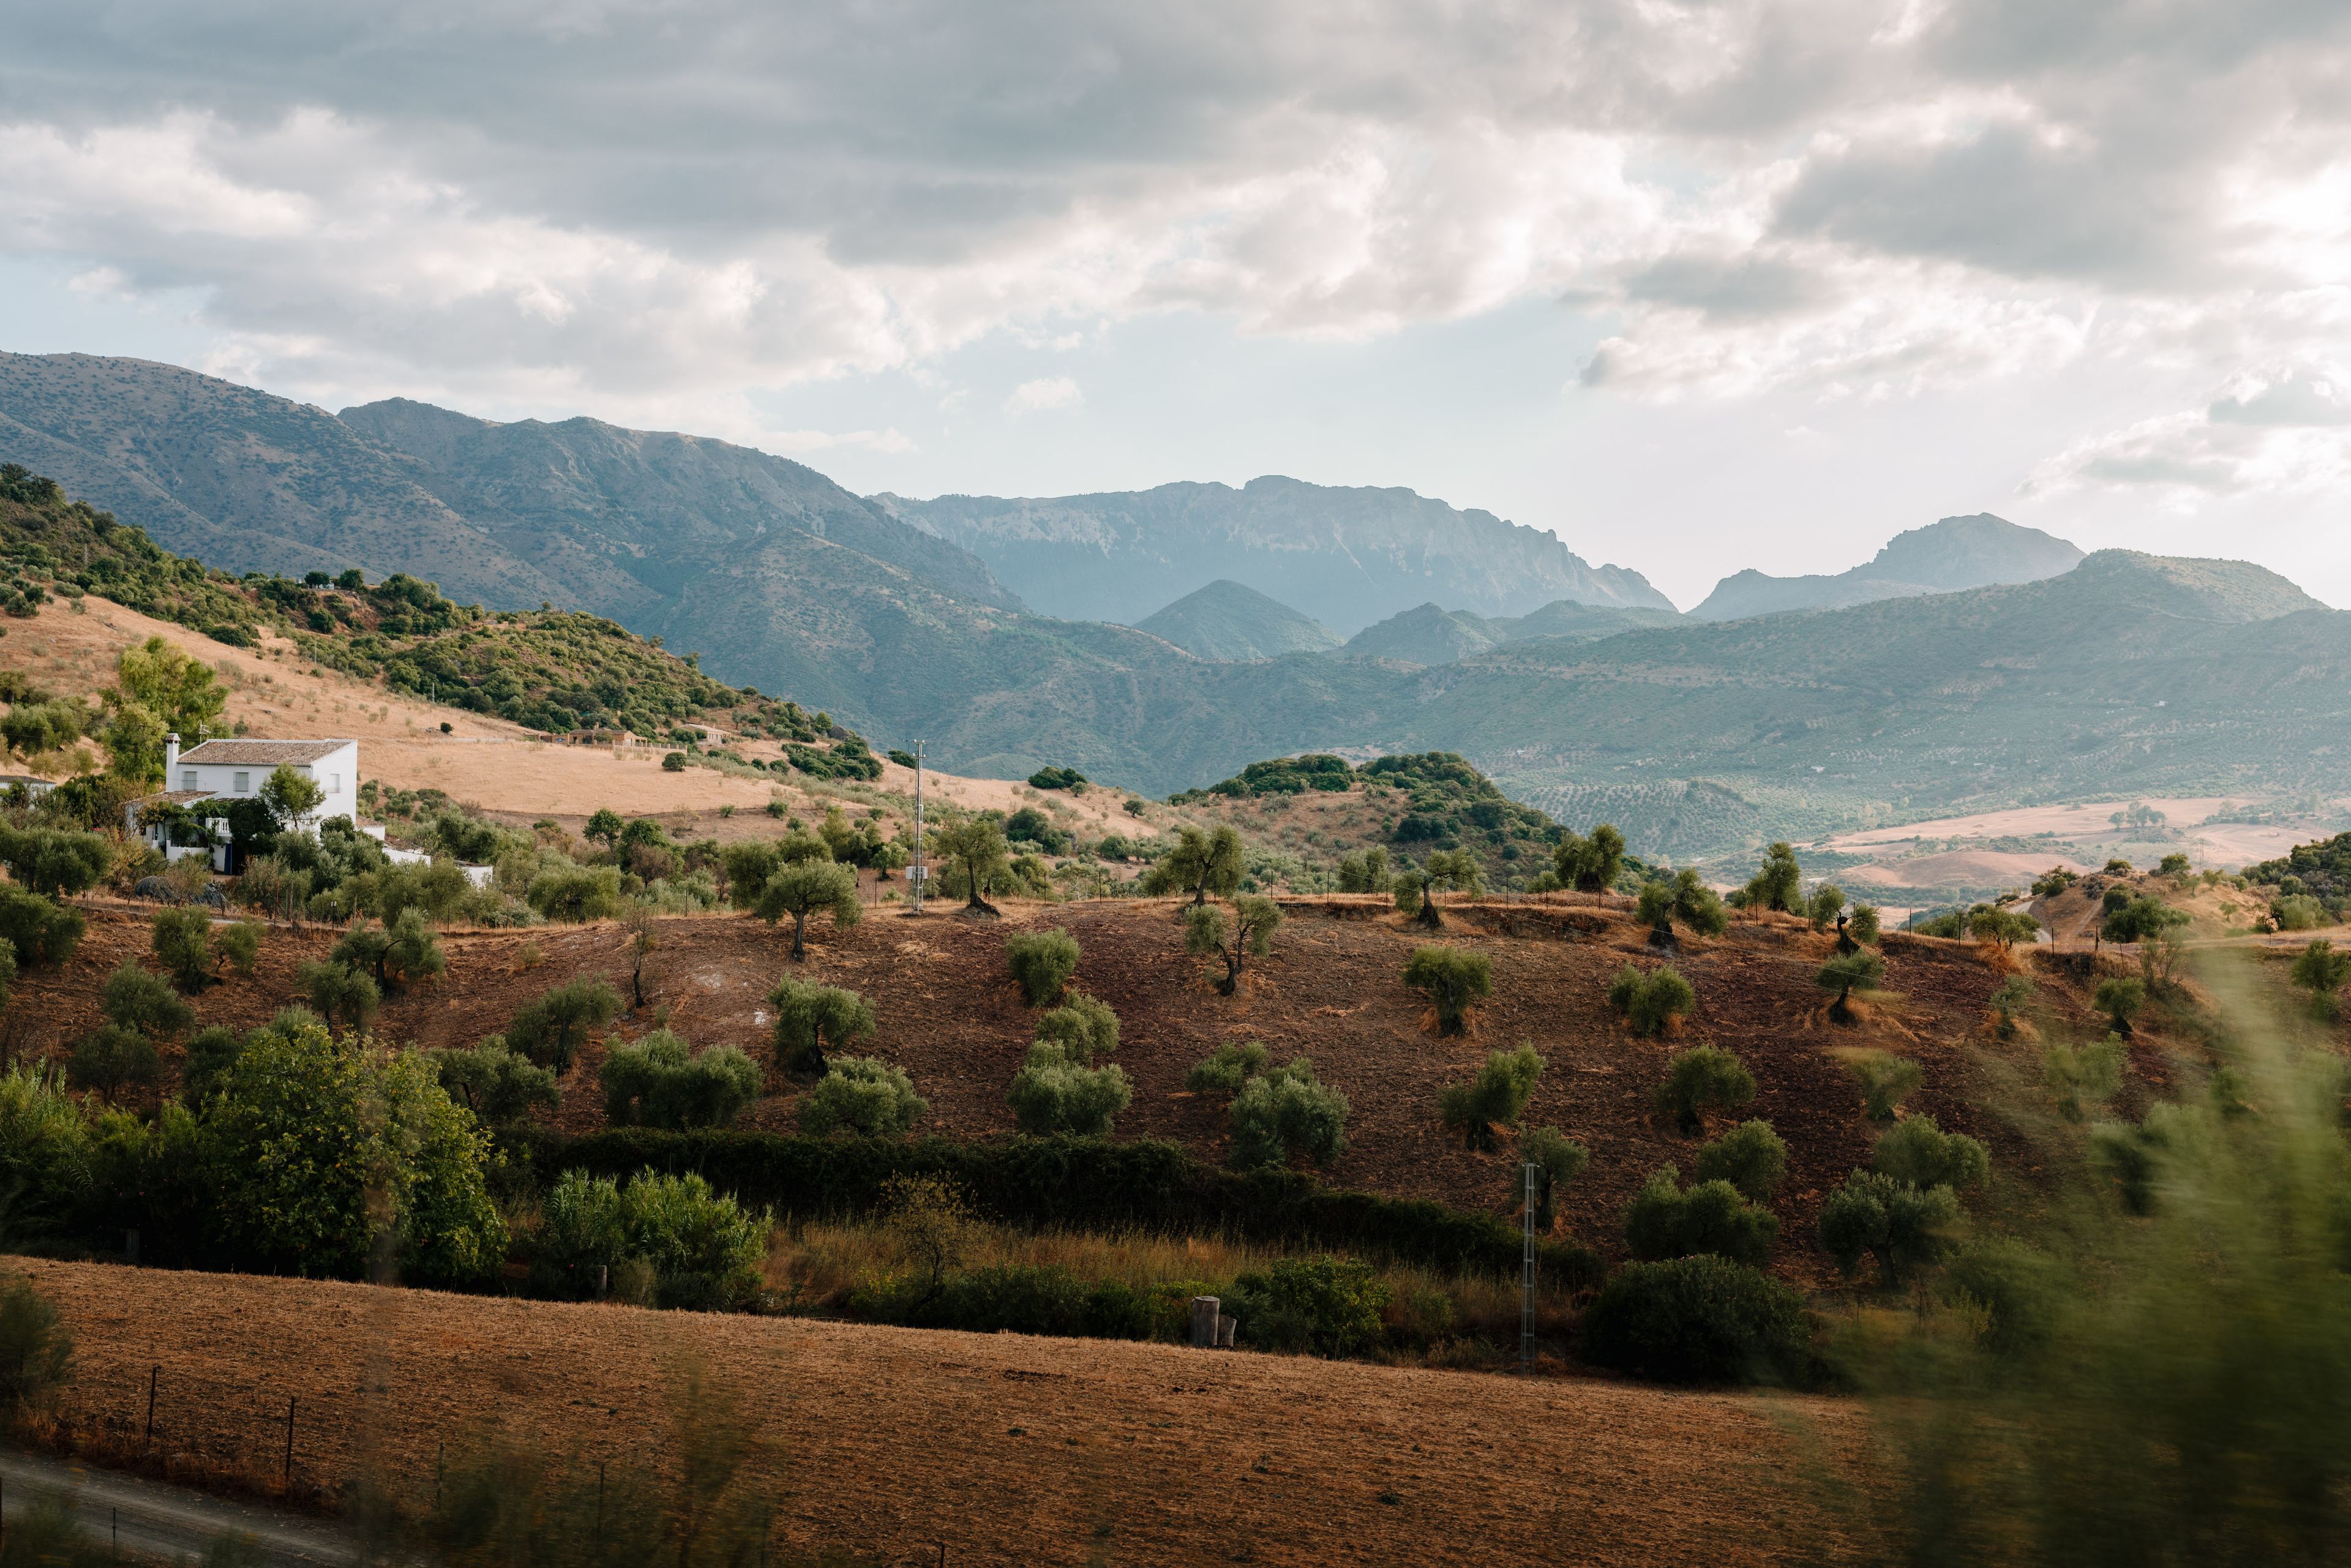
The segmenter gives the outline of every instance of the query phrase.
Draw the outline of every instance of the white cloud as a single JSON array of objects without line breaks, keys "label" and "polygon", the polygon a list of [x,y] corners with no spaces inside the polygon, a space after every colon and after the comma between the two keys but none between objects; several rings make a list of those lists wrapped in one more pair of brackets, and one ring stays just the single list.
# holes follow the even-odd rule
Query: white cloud
[{"label": "white cloud", "polygon": [[751,444],[768,450],[785,453],[804,453],[847,449],[858,449],[883,453],[901,453],[914,450],[917,444],[894,427],[879,430],[867,429],[836,433],[815,430],[770,431]]},{"label": "white cloud", "polygon": [[1005,402],[1004,412],[1015,415],[1074,407],[1082,401],[1082,392],[1075,381],[1068,376],[1030,380],[1017,386]]}]

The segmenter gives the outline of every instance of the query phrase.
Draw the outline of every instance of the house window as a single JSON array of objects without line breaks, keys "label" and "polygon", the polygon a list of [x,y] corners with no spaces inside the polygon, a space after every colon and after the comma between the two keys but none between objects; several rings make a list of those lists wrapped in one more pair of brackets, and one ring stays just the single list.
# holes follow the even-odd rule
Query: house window
[{"label": "house window", "polygon": [[234,773],[233,792],[240,796],[250,792],[250,773],[243,771]]},{"label": "house window", "polygon": [[185,790],[194,790],[200,789],[197,771],[192,768],[183,769],[181,788]]},{"label": "house window", "polygon": [[327,789],[329,794],[339,794],[340,790],[340,778],[339,773],[329,773]]}]

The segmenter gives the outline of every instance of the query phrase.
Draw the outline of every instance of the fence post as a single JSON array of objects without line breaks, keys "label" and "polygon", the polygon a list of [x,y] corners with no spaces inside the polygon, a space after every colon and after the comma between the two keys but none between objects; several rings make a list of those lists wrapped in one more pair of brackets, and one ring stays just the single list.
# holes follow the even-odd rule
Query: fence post
[{"label": "fence post", "polygon": [[160,1363],[151,1367],[151,1375],[142,1446],[152,1446],[154,1412],[156,1400],[157,1384],[160,1375]]},{"label": "fence post", "polygon": [[290,1474],[294,1443],[296,1404],[296,1397],[289,1396],[286,1420],[287,1426],[282,1484],[290,1485]]}]

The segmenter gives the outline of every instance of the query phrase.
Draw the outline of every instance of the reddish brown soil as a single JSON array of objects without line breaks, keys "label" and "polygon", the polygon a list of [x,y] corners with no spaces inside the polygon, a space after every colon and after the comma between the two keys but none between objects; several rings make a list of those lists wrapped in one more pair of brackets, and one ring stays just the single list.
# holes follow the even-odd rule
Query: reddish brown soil
[{"label": "reddish brown soil", "polygon": [[463,1297],[348,1284],[192,1274],[28,1260],[19,1264],[59,1305],[77,1343],[77,1373],[58,1411],[74,1428],[141,1447],[152,1368],[156,1394],[154,1452],[272,1478],[283,1461],[287,1400],[295,1400],[294,1488],[335,1493],[362,1471],[404,1505],[428,1503],[442,1442],[454,1457],[493,1432],[580,1467],[660,1464],[672,1445],[672,1397],[689,1364],[737,1400],[756,1448],[740,1484],[775,1503],[779,1542],[855,1552],[883,1563],[947,1563],[1749,1564],[1855,1561],[1865,1555],[1857,1531],[1819,1504],[1822,1478],[1855,1475],[1863,1436],[1860,1410],[1834,1401],[1677,1393],[1549,1376],[1531,1380],[1116,1343],[1057,1341]]},{"label": "reddish brown soil", "polygon": [[[1792,1176],[1779,1205],[1787,1254],[1804,1253],[1822,1197],[1868,1155],[1873,1135],[1836,1049],[1876,1045],[1917,1058],[1927,1076],[1910,1108],[2002,1143],[1983,1112],[1991,1070],[2038,1061],[2033,1044],[1996,1045],[1984,1029],[1986,998],[2001,977],[1970,945],[1889,937],[1887,998],[1851,1025],[1832,1023],[1812,978],[1832,942],[1794,922],[1740,920],[1722,939],[1686,941],[1671,959],[1697,988],[1698,1009],[1668,1040],[1635,1040],[1604,1001],[1607,978],[1624,962],[1656,963],[1633,923],[1615,913],[1502,902],[1452,912],[1442,938],[1490,955],[1496,988],[1467,1040],[1441,1040],[1399,972],[1425,936],[1365,901],[1300,901],[1236,998],[1218,998],[1182,946],[1172,904],[1113,901],[1011,909],[1001,923],[878,910],[845,933],[814,931],[806,965],[790,965],[783,935],[747,916],[665,919],[647,969],[648,1006],[620,1020],[624,1036],[652,1029],[660,1013],[695,1043],[734,1042],[767,1060],[766,994],[787,970],[859,990],[873,1002],[881,1022],[875,1051],[904,1066],[932,1106],[925,1127],[962,1137],[1010,1132],[1004,1093],[1034,1028],[1004,967],[1005,936],[1022,925],[1064,925],[1085,948],[1077,984],[1111,1002],[1122,1019],[1121,1063],[1136,1092],[1118,1134],[1176,1138],[1211,1158],[1223,1157],[1222,1099],[1186,1094],[1185,1073],[1222,1040],[1263,1040],[1280,1057],[1303,1053],[1351,1099],[1350,1147],[1332,1175],[1343,1184],[1499,1210],[1510,1205],[1511,1156],[1470,1154],[1447,1136],[1435,1113],[1439,1089],[1471,1073],[1488,1050],[1531,1040],[1550,1063],[1528,1115],[1585,1140],[1593,1158],[1565,1205],[1573,1230],[1606,1249],[1629,1195],[1664,1161],[1687,1166],[1696,1146],[1649,1115],[1650,1095],[1673,1051],[1707,1040],[1736,1051],[1756,1075],[1760,1096],[1745,1113],[1769,1119],[1792,1146]],[[429,1046],[468,1043],[501,1028],[521,1003],[579,972],[605,973],[627,994],[626,934],[610,925],[445,934],[448,976],[386,1005],[377,1031]],[[148,906],[93,901],[89,938],[63,972],[26,971],[0,1036],[16,1050],[56,1055],[97,1022],[96,991],[115,963],[146,950]],[[277,926],[253,980],[232,977],[197,998],[204,1021],[251,1026],[296,996],[295,964],[325,954],[335,932]],[[561,1124],[582,1131],[602,1124],[592,1046],[567,1082]],[[774,1071],[748,1124],[789,1129],[795,1085]],[[2060,1027],[2087,1027],[2079,977],[2044,985]],[[2160,1053],[2147,1046],[2144,1069],[2160,1071]]]}]

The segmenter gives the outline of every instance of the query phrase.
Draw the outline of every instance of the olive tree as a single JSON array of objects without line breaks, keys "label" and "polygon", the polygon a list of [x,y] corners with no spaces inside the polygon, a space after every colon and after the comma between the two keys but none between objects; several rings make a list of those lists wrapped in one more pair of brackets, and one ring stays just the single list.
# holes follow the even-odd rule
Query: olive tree
[{"label": "olive tree", "polygon": [[1439,1112],[1444,1126],[1463,1138],[1466,1147],[1490,1152],[1498,1146],[1498,1130],[1516,1127],[1547,1063],[1530,1042],[1512,1051],[1493,1051],[1470,1082],[1447,1085],[1439,1095]]},{"label": "olive tree", "polygon": [[1219,824],[1209,833],[1188,824],[1179,829],[1177,841],[1144,877],[1144,892],[1155,895],[1174,892],[1190,893],[1194,906],[1205,905],[1209,896],[1230,897],[1238,891],[1245,870],[1245,844],[1236,830],[1228,824]]},{"label": "olive tree", "polygon": [[1597,825],[1588,838],[1570,831],[1564,831],[1553,849],[1553,872],[1562,887],[1581,892],[1603,893],[1614,886],[1622,869],[1626,846],[1622,833],[1611,824]]},{"label": "olive tree", "polygon": [[1424,994],[1435,1007],[1439,1035],[1458,1035],[1466,1031],[1468,1008],[1492,994],[1491,960],[1484,954],[1451,946],[1429,946],[1417,949],[1402,972],[1405,985]]},{"label": "olive tree", "polygon": [[754,911],[772,925],[789,916],[793,925],[789,955],[796,962],[806,959],[805,933],[810,916],[829,913],[837,931],[855,925],[861,916],[855,872],[850,867],[809,858],[782,866],[769,879],[759,894]]},{"label": "olive tree", "polygon": [[767,998],[775,1013],[772,1032],[778,1063],[786,1072],[822,1074],[828,1068],[827,1049],[842,1050],[876,1033],[877,1022],[872,1007],[854,991],[807,983],[785,975]]},{"label": "olive tree", "polygon": [[1000,825],[989,816],[975,815],[931,831],[932,852],[936,858],[946,862],[967,885],[967,912],[991,915],[998,913],[984,894],[1005,874],[1009,863],[1005,840]]},{"label": "olive tree", "polygon": [[1230,997],[1237,992],[1246,956],[1270,955],[1271,935],[1282,921],[1281,910],[1269,898],[1244,895],[1235,898],[1229,924],[1221,909],[1212,904],[1195,904],[1186,909],[1186,950],[1195,956],[1215,956],[1222,962],[1225,973],[1215,982],[1219,994]]},{"label": "olive tree", "polygon": [[1829,1015],[1842,1021],[1851,1018],[1850,995],[1856,988],[1868,989],[1876,988],[1884,977],[1885,960],[1874,953],[1860,951],[1830,958],[1814,976],[1817,988],[1835,994]]},{"label": "olive tree", "polygon": [[1801,904],[1801,870],[1791,843],[1777,841],[1770,846],[1757,873],[1742,890],[1747,907],[1791,913]]}]

